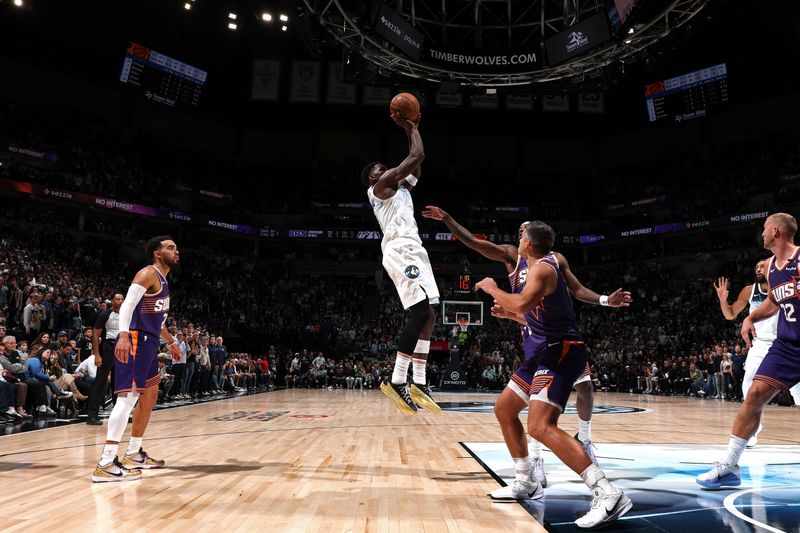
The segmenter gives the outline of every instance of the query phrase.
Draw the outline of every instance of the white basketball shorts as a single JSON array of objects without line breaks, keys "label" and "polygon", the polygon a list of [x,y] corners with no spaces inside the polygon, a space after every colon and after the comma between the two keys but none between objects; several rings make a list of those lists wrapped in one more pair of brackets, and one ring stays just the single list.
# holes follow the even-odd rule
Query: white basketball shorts
[{"label": "white basketball shorts", "polygon": [[420,301],[427,300],[432,304],[439,303],[439,293],[427,252],[422,246],[415,242],[407,239],[397,239],[388,243],[384,246],[382,264],[395,286],[404,309],[409,308]]}]

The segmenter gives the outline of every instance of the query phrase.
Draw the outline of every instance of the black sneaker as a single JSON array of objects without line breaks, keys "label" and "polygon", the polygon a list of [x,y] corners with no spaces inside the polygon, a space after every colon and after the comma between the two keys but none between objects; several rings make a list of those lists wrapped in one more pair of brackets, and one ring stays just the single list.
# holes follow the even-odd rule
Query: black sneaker
[{"label": "black sneaker", "polygon": [[381,390],[392,402],[399,410],[408,414],[413,414],[417,411],[417,407],[409,394],[406,384],[395,384],[388,382],[381,384]]},{"label": "black sneaker", "polygon": [[86,422],[87,425],[99,426],[103,426],[103,422],[98,418],[88,418]]}]

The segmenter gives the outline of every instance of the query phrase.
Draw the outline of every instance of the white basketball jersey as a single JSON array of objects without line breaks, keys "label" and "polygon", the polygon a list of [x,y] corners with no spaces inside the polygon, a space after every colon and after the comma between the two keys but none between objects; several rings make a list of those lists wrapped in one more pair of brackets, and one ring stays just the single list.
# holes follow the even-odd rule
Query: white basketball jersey
[{"label": "white basketball jersey", "polygon": [[378,198],[373,191],[373,187],[369,188],[367,192],[370,203],[383,233],[383,239],[381,245],[382,250],[391,240],[401,238],[410,239],[421,245],[422,241],[419,236],[418,229],[414,216],[414,208],[410,192],[404,186],[399,186],[396,193],[392,197],[385,200]]},{"label": "white basketball jersey", "polygon": [[[772,316],[763,320],[754,322],[754,326],[756,331],[756,338],[761,341],[770,342],[774,341],[777,336],[778,314],[777,313]],[[752,285],[751,295],[749,301],[749,313],[752,314],[769,296],[761,290],[759,282]]]}]

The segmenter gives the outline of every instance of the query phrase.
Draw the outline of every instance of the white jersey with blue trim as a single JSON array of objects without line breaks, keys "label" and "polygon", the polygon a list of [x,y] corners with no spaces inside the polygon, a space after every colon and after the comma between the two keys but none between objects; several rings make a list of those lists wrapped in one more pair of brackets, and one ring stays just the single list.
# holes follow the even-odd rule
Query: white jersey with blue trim
[{"label": "white jersey with blue trim", "polygon": [[422,245],[414,215],[413,201],[409,190],[400,185],[394,195],[387,199],[381,199],[376,196],[373,191],[374,186],[368,189],[367,194],[374,213],[383,233],[383,237],[381,245],[382,250],[391,241],[398,239],[410,239],[418,244]]},{"label": "white jersey with blue trim", "polygon": [[[756,339],[762,341],[770,343],[774,341],[777,337],[778,318],[778,314],[776,313],[769,317],[753,323],[756,331]],[[762,291],[759,283],[752,284],[751,294],[749,300],[749,315],[756,311],[768,297],[767,293]]]}]

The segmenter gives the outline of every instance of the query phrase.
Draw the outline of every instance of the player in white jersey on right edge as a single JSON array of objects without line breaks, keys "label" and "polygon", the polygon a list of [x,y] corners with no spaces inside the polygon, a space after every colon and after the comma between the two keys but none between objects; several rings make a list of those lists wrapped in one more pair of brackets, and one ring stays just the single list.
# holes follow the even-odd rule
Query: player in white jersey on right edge
[{"label": "player in white jersey on right edge", "polygon": [[[528,406],[530,387],[533,377],[526,364],[517,368],[495,404],[494,411],[515,466],[516,480],[512,485],[500,488],[489,494],[492,499],[501,500],[531,499],[535,496],[541,497],[542,493],[531,490],[531,479],[536,481],[544,488],[548,486],[544,468],[541,443],[533,439],[528,446],[525,429],[519,418],[520,413]],[[498,244],[477,238],[442,209],[436,206],[426,206],[422,213],[424,217],[442,221],[457,239],[486,258],[503,263],[508,271],[512,292],[519,293],[524,289],[528,271],[528,263],[515,246]],[[593,406],[593,386],[587,361],[584,371],[574,384],[580,431],[574,436],[582,445],[588,457],[596,464],[591,437],[591,422]],[[630,293],[620,289],[608,296],[598,294],[584,286],[573,273],[564,257],[557,253],[568,289],[575,298],[586,303],[616,307],[629,306],[632,300]],[[529,331],[526,314],[507,314],[497,315],[501,310],[493,308],[493,316],[514,320],[520,324],[525,360],[533,356],[532,338]],[[518,237],[521,241],[529,222],[520,225]]]},{"label": "player in white jersey on right edge", "polygon": [[[714,284],[720,303],[721,311],[727,320],[734,320],[745,307],[749,306],[749,314],[755,312],[768,297],[769,285],[766,277],[769,260],[765,259],[757,263],[755,269],[755,282],[742,288],[737,299],[732,304],[728,304],[728,280],[723,276]],[[777,309],[772,315],[765,319],[754,323],[756,335],[748,352],[745,362],[745,373],[742,385],[743,398],[746,398],[758,368],[777,335],[778,314]],[[800,405],[800,383],[789,389],[796,405]],[[748,441],[747,448],[757,445],[758,435],[764,428],[759,424],[757,431]]]},{"label": "player in white jersey on right edge", "polygon": [[[410,191],[416,184],[421,173],[421,164],[424,157],[424,148],[418,129],[419,118],[414,122],[406,120],[394,113],[391,118],[405,130],[409,141],[409,154],[397,167],[389,169],[381,162],[373,162],[365,166],[361,174],[362,183],[368,187],[367,193],[370,204],[382,230],[382,264],[395,285],[403,307],[411,312],[400,335],[394,368],[390,383],[381,384],[380,389],[400,411],[410,414],[417,412],[417,406],[436,412],[442,411],[431,397],[426,381],[426,368],[431,336],[435,321],[435,314],[432,304],[439,303],[439,294],[429,259],[418,233]],[[409,363],[413,364],[413,381],[411,387],[406,386]]]}]

